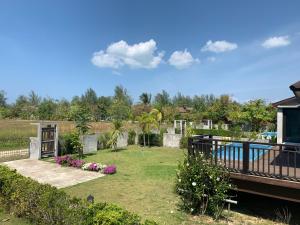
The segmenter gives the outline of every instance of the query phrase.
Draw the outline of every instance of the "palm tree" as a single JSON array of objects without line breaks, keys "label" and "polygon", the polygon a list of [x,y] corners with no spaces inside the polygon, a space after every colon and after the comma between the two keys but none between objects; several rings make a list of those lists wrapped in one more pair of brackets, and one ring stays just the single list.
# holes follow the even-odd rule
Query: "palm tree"
[{"label": "palm tree", "polygon": [[113,121],[114,128],[109,141],[108,142],[108,143],[114,151],[115,149],[116,151],[117,146],[118,138],[123,135],[122,133],[123,131],[122,126],[122,124],[123,126],[122,121],[118,120],[114,120],[116,121]]},{"label": "palm tree", "polygon": [[139,97],[141,102],[145,105],[149,105],[151,102],[151,96],[152,98],[151,94],[146,93],[142,93]]},{"label": "palm tree", "polygon": [[162,120],[163,115],[162,114],[158,109],[154,108],[155,109],[152,109],[150,113],[154,118],[155,119],[157,124],[160,125],[160,124]]},{"label": "palm tree", "polygon": [[141,129],[143,133],[143,138],[144,148],[146,145],[146,135],[147,133],[148,143],[149,148],[150,146],[149,135],[152,127],[157,127],[157,122],[154,116],[150,113],[143,113],[142,115],[138,117],[139,124]]}]

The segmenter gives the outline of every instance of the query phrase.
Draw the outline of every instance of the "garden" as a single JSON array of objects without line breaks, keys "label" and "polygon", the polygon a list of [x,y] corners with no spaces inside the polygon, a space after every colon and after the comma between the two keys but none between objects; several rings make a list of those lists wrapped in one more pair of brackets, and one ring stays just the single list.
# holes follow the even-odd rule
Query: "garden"
[{"label": "garden", "polygon": [[[70,104],[65,105],[69,117],[64,119],[73,121],[59,121],[60,133],[59,142],[60,148],[59,156],[44,160],[65,167],[105,174],[106,176],[59,190],[49,185],[40,184],[28,178],[23,177],[4,167],[0,166],[0,199],[2,204],[1,213],[11,221],[17,221],[17,217],[24,218],[26,222],[37,224],[187,224],[227,224],[229,220],[238,225],[246,221],[250,224],[274,224],[278,221],[286,222],[288,218],[273,215],[264,219],[256,215],[241,214],[239,210],[227,211],[225,200],[231,197],[231,193],[235,187],[230,183],[229,174],[221,165],[212,166],[201,156],[195,159],[189,159],[186,155],[187,136],[207,132],[211,134],[225,136],[241,136],[246,135],[235,128],[246,121],[254,134],[268,126],[272,127],[273,117],[273,112],[268,112],[271,107],[260,100],[241,105],[233,101],[227,96],[216,97],[210,96],[195,97],[192,101],[188,96],[178,96],[171,100],[166,92],[162,92],[155,97],[155,101],[151,104],[151,95],[144,93],[140,96],[141,103],[133,107],[131,99],[124,88],[116,87],[114,96],[109,98],[97,97],[93,90],[89,90],[80,98]],[[187,127],[186,136],[181,139],[181,149],[162,147],[163,134],[173,119],[182,118],[189,120],[203,119],[209,117],[217,123],[231,122],[232,130],[204,130]],[[0,149],[10,149],[26,147],[29,135],[35,136],[29,121],[1,120],[8,127],[3,133]],[[84,155],[81,136],[101,131],[98,148],[95,153]],[[51,119],[56,113],[49,114],[42,107],[63,107],[58,103],[53,104],[48,101],[40,99],[35,106],[37,110],[32,118],[40,118]],[[10,118],[15,109],[20,113],[15,116],[27,119],[29,115],[13,105],[5,105],[2,114]],[[183,115],[176,112],[182,101],[192,105],[196,110]],[[128,132],[128,141],[129,147],[118,147],[118,141],[124,132]],[[34,92],[21,104],[29,106],[36,97]],[[200,116],[197,110],[200,103],[204,107]],[[104,115],[101,107],[103,103],[108,104]],[[24,129],[18,129],[18,122],[24,124]],[[103,116],[107,121],[99,121]],[[21,192],[26,184],[26,192]],[[49,203],[54,210],[49,210]],[[7,135],[10,130],[14,131]],[[93,107],[98,104],[97,108]]]}]

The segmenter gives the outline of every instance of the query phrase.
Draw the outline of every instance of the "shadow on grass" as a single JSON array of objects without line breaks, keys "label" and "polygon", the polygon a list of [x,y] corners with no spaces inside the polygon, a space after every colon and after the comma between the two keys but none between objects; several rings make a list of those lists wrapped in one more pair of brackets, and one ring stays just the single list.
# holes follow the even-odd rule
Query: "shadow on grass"
[{"label": "shadow on grass", "polygon": [[286,212],[291,215],[291,219],[289,224],[295,225],[300,224],[300,214],[299,212],[300,204],[283,200],[276,199],[268,197],[261,196],[247,193],[240,192],[234,194],[237,194],[237,198],[238,204],[232,207],[232,211],[235,211],[240,213],[263,218],[268,219],[273,221],[286,222],[282,220],[286,219],[285,211]]}]

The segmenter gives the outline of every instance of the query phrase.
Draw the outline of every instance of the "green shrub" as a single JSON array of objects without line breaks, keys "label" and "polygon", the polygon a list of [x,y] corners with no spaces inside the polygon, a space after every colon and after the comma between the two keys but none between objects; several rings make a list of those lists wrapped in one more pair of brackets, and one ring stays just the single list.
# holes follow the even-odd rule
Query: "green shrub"
[{"label": "green shrub", "polygon": [[[146,139],[146,146],[162,146],[162,141],[161,134],[150,133],[145,135]],[[138,139],[138,141],[139,145],[143,146],[144,144],[143,134],[139,134]],[[148,137],[149,139],[149,145],[148,142]]]},{"label": "green shrub", "polygon": [[128,145],[134,145],[135,143],[136,132],[135,131],[131,129],[130,131],[129,129],[128,136]]},{"label": "green shrub", "polygon": [[223,166],[219,165],[213,165],[209,163],[211,162],[205,160],[202,155],[198,157],[194,158],[186,157],[183,163],[180,163],[178,167],[177,177],[175,186],[177,194],[179,194],[181,201],[181,205],[180,203],[182,209],[193,214],[204,214],[206,213],[213,216],[216,219],[218,219],[222,212],[224,204],[224,200],[228,197],[228,193],[231,187],[229,177],[229,173]]},{"label": "green shrub", "polygon": [[75,152],[75,150],[72,144],[72,133],[67,133],[63,135],[60,135],[59,138],[59,150],[60,154],[58,155],[74,154]]},{"label": "green shrub", "polygon": [[56,188],[49,185],[43,185],[29,178],[26,178],[4,166],[0,166],[0,203],[5,206],[7,210],[19,217],[27,218],[32,222],[38,224],[60,224],[64,225],[71,224],[83,224],[85,220],[84,215],[84,203],[79,199],[70,197],[64,192]]},{"label": "green shrub", "polygon": [[187,149],[188,147],[188,137],[186,136],[182,136],[182,138],[180,140],[180,148],[183,149]]},{"label": "green shrub", "polygon": [[[24,177],[16,172],[9,169],[8,167],[0,165],[0,204],[6,207],[6,210],[19,217],[25,218],[35,224],[44,225],[86,225],[109,224],[113,225],[122,224],[129,224],[142,225],[140,218],[135,214],[133,214],[117,206],[105,203],[101,203],[91,204],[84,200],[77,198],[72,198],[63,191],[46,184],[41,184],[29,178]],[[157,223],[150,221],[144,224],[150,225],[154,225]]]},{"label": "green shrub", "polygon": [[60,136],[59,139],[59,155],[63,155],[79,153],[81,153],[77,151],[79,150],[80,152],[80,148],[82,148],[78,133],[76,132],[71,132],[73,133],[68,133]]},{"label": "green shrub", "polygon": [[140,217],[135,214],[130,213],[127,211],[115,205],[107,205],[101,210],[97,212],[94,218],[94,224],[101,225],[125,225],[123,224],[130,225],[135,225],[140,224]]},{"label": "green shrub", "polygon": [[99,143],[100,141],[99,148],[100,149],[106,149],[110,148],[109,141],[111,137],[111,133],[110,132],[106,132],[102,134],[101,134],[98,139]]}]

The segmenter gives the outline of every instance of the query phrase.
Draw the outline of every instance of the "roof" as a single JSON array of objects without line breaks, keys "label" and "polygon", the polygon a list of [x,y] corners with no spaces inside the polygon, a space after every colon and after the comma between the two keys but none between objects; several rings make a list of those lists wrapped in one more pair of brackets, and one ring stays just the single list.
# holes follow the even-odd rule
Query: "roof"
[{"label": "roof", "polygon": [[182,107],[178,107],[177,110],[179,113],[187,113],[191,112],[193,108],[184,106],[180,106]]},{"label": "roof", "polygon": [[300,81],[299,81],[295,83],[290,86],[290,88],[291,90],[300,89]]},{"label": "roof", "polygon": [[[272,104],[274,107],[283,108],[296,108],[300,107],[300,99],[294,96],[295,97],[292,97],[276,102]],[[300,82],[299,83],[300,85]]]}]

